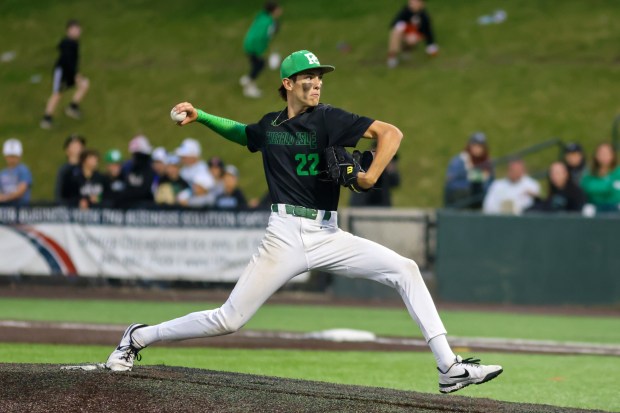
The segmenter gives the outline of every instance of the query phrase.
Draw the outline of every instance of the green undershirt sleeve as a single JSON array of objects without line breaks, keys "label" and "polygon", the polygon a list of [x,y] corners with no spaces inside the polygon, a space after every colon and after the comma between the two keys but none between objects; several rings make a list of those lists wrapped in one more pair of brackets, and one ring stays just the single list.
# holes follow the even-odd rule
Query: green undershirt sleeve
[{"label": "green undershirt sleeve", "polygon": [[206,126],[223,137],[242,146],[247,146],[247,136],[245,131],[246,125],[235,121],[212,115],[205,112],[197,108],[197,115],[198,113],[197,121]]}]

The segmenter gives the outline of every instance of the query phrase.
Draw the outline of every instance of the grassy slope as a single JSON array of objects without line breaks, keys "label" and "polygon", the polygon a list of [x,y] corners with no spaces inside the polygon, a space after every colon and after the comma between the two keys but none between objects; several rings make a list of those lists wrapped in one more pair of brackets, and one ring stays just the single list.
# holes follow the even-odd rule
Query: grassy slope
[{"label": "grassy slope", "polygon": [[[615,318],[512,314],[456,311],[441,311],[442,318],[451,335],[470,337],[498,337],[602,343],[620,343],[620,321]],[[217,306],[212,304],[194,303],[121,302],[117,301],[93,300],[83,301],[73,300],[0,299],[0,319],[63,321],[127,324],[138,321],[151,324]],[[372,331],[381,335],[406,336],[421,336],[418,328],[413,323],[405,309],[393,309],[316,306],[265,305],[249,323],[246,328],[255,329],[293,331],[313,331],[332,328],[354,328]]]},{"label": "grassy slope", "polygon": [[[284,25],[274,44],[282,54],[301,48],[313,49],[324,62],[334,63],[339,69],[325,80],[324,101],[394,123],[407,135],[402,147],[403,188],[396,195],[396,205],[437,206],[440,202],[440,188],[447,159],[461,148],[469,132],[480,129],[488,133],[494,154],[499,155],[553,136],[582,141],[589,148],[609,135],[610,122],[618,111],[618,32],[613,28],[620,14],[615,0],[580,1],[529,0],[518,3],[492,0],[474,0],[466,2],[434,2],[430,6],[442,50],[439,58],[429,61],[418,49],[413,60],[390,72],[384,66],[387,24],[402,1],[362,0],[353,2],[317,0],[312,3],[285,1]],[[227,2],[210,7],[187,1],[110,0],[104,4],[90,0],[24,2],[17,0],[4,0],[0,5],[0,24],[3,50],[16,50],[17,60],[0,64],[0,139],[16,136],[25,141],[25,161],[34,169],[36,198],[50,198],[52,191],[51,178],[63,158],[59,146],[68,133],[78,131],[87,136],[91,145],[103,151],[111,147],[126,148],[127,141],[136,133],[146,133],[154,143],[172,149],[188,134],[203,138],[206,155],[217,154],[241,167],[242,186],[250,197],[261,195],[265,187],[258,156],[247,156],[244,148],[222,144],[214,134],[200,127],[176,129],[166,117],[170,107],[179,100],[188,100],[218,114],[251,123],[263,113],[283,106],[273,94],[259,101],[244,100],[236,83],[247,64],[240,50],[242,36],[261,0]],[[59,115],[56,130],[44,133],[36,126],[50,87],[50,70],[65,19],[75,16],[84,22],[82,71],[92,79],[92,89],[84,104],[86,119],[78,124]],[[509,14],[503,25],[481,27],[475,24],[477,16],[502,6]],[[276,72],[268,72],[260,80],[261,87],[272,90],[279,82]],[[341,55],[336,46],[339,41],[351,44],[352,52]],[[548,154],[531,161],[542,167],[554,154]],[[30,75],[43,74],[43,83],[29,84]]]},{"label": "grassy slope", "polygon": [[[196,349],[170,349],[153,347],[144,352],[143,364],[163,364],[274,376],[383,387],[432,393],[436,393],[437,380],[433,357],[428,353],[339,352],[315,351]],[[620,410],[615,383],[608,379],[615,374],[614,357],[517,355],[488,353],[479,355],[486,361],[501,363],[506,372],[493,382],[480,386],[472,386],[458,394],[473,397],[487,397],[499,400],[536,403],[585,408],[595,408],[616,411]],[[77,364],[104,360],[111,349],[103,346],[31,345],[0,344],[0,362]]]}]

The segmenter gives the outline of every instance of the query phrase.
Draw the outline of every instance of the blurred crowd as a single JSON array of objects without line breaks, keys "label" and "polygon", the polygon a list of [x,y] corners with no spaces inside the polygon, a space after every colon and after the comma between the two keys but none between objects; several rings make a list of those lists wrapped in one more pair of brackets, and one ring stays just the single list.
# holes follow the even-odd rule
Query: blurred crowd
[{"label": "blurred crowd", "polygon": [[[127,158],[119,149],[109,149],[102,156],[97,150],[86,147],[86,139],[78,135],[68,136],[63,144],[66,160],[57,171],[54,192],[54,200],[56,204],[85,209],[96,207],[121,208],[178,207],[224,209],[245,209],[248,205],[245,197],[238,185],[239,171],[234,165],[226,165],[219,157],[211,157],[206,161],[202,159],[201,145],[195,139],[185,138],[178,147],[170,151],[162,147],[153,148],[146,136],[138,135],[129,142]],[[28,205],[30,201],[30,191],[33,183],[30,169],[22,162],[23,150],[20,140],[10,138],[2,145],[7,167],[0,172],[0,205]]]},{"label": "blurred crowd", "polygon": [[620,168],[617,163],[616,152],[611,143],[601,143],[594,150],[591,161],[588,165],[586,152],[579,143],[569,143],[563,146],[562,158],[549,165],[545,176],[546,187],[542,188],[537,180],[528,175],[527,167],[523,159],[513,158],[509,160],[505,177],[495,180],[495,168],[490,156],[486,136],[481,131],[471,135],[463,151],[451,159],[447,169],[444,196],[445,206],[455,208],[480,209],[486,214],[512,214],[517,215],[530,212],[579,212],[587,216],[597,213],[620,212]]}]

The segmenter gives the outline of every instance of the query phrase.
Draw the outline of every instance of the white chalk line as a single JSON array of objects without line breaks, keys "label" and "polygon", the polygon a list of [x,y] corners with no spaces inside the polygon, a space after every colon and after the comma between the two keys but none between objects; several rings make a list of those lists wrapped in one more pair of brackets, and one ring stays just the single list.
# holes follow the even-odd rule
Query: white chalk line
[{"label": "white chalk line", "polygon": [[[573,342],[565,342],[549,340],[512,339],[500,338],[473,338],[450,336],[449,341],[452,347],[476,348],[480,350],[490,350],[560,354],[607,355],[620,356],[620,345]],[[243,330],[234,334],[236,335],[249,338],[283,340],[313,340],[335,342],[358,342],[375,343],[390,346],[428,347],[424,339],[406,338],[377,337],[373,340],[362,341],[358,340],[336,340],[329,338],[322,338],[320,332],[305,333],[272,331]],[[0,328],[15,328],[34,329],[41,328],[67,330],[96,331],[123,332],[127,326],[107,324],[100,324],[61,322],[60,323],[31,321],[0,320]]]}]

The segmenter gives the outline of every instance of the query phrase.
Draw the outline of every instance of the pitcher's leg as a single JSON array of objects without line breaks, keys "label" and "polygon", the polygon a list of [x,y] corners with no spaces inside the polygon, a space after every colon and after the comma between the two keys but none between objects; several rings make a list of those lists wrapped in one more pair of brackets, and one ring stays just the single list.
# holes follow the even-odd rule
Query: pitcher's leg
[{"label": "pitcher's leg", "polygon": [[427,342],[436,336],[447,333],[437,311],[431,296],[423,280],[418,267],[416,263],[379,244],[353,235],[343,231],[339,231],[331,236],[330,240],[313,254],[312,266],[322,268],[332,273],[349,277],[370,279],[395,288],[401,296],[410,314],[420,328]]},{"label": "pitcher's leg", "polygon": [[284,284],[295,276],[307,270],[307,263],[298,257],[303,255],[290,245],[286,247],[281,240],[267,236],[247,266],[227,300],[220,308],[192,313],[182,317],[153,326],[145,327],[135,331],[133,337],[137,344],[144,347],[159,341],[171,341],[228,334],[236,331],[246,324],[264,302]]}]

